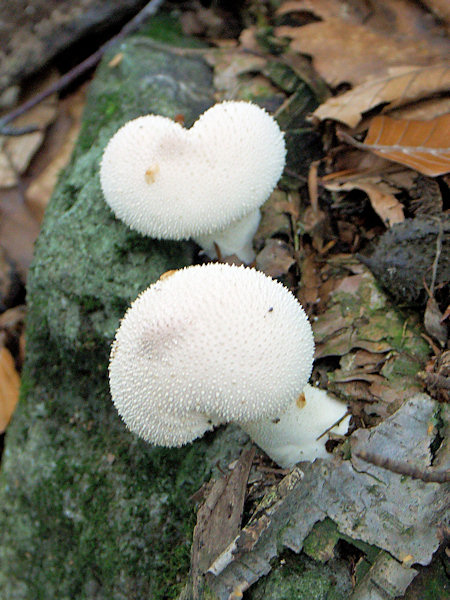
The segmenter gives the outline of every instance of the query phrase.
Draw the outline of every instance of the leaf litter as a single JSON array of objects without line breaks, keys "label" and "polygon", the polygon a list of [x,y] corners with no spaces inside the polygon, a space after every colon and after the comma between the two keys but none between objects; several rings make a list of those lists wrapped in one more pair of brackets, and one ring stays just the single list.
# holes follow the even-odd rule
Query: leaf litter
[{"label": "leaf litter", "polygon": [[[258,251],[256,266],[294,288],[312,320],[317,345],[314,378],[349,403],[356,430],[327,463],[302,464],[290,472],[257,503],[261,464],[252,466],[248,491],[253,490],[247,499],[248,515],[227,550],[216,557],[214,570],[205,569],[200,578],[220,598],[241,598],[244,592],[271,569],[271,561],[285,547],[323,561],[337,554],[340,539],[360,548],[362,563],[355,568],[353,598],[393,598],[403,594],[418,572],[414,565],[428,564],[439,545],[439,532],[444,520],[446,497],[441,484],[408,479],[357,457],[372,452],[381,461],[392,456],[404,459],[403,468],[420,474],[432,465],[448,461],[448,449],[441,443],[440,454],[430,450],[441,434],[436,426],[447,418],[447,409],[423,393],[423,380],[418,374],[427,363],[426,377],[443,372],[437,357],[430,363],[430,349],[439,350],[425,334],[420,313],[407,306],[397,305],[375,277],[353,254],[376,241],[385,228],[395,228],[416,215],[442,215],[442,192],[429,178],[380,158],[343,145],[341,155],[332,153],[310,162],[313,170],[304,170],[297,164],[263,207],[263,217],[254,242]],[[402,106],[412,133],[415,127],[407,116],[425,110],[428,121],[439,118],[446,99],[435,96],[449,88],[448,64],[416,65],[417,53],[413,51],[410,58],[392,66],[389,59],[380,71],[367,69],[366,81],[345,94],[327,100],[328,92],[314,94],[324,104],[315,110],[314,117],[335,118],[324,113],[335,102],[339,111],[348,104],[347,124],[355,128],[342,130],[356,139],[373,123],[373,117],[361,118],[377,107],[392,114]],[[291,128],[307,123],[307,110],[297,94],[304,64],[293,59],[298,49],[292,42],[285,54],[257,66],[258,77],[267,77],[275,99],[277,86],[286,96],[275,115],[289,138]],[[239,39],[260,56],[267,56],[264,45],[274,41],[253,27],[251,32],[244,30]],[[302,9],[335,11],[342,2],[284,2],[286,11]],[[326,535],[322,554],[313,551],[317,528],[328,522],[333,533]],[[236,80],[231,79],[221,92],[239,98],[244,71],[237,69]],[[366,195],[376,219],[367,212],[367,203],[358,208],[348,194]],[[430,42],[427,55],[442,58],[439,48]],[[373,67],[369,55],[363,51],[358,59]],[[387,117],[383,117],[386,136],[393,134]],[[305,145],[304,139],[288,150],[292,154]],[[333,203],[324,203],[324,190],[331,192]],[[334,129],[321,129],[326,151],[327,135]],[[442,386],[432,394],[442,400]],[[332,168],[342,156],[339,172]],[[331,134],[327,151],[334,148]],[[407,28],[407,18],[398,26]],[[220,62],[215,63],[215,70],[221,70]],[[321,86],[308,85],[317,92]],[[283,31],[276,27],[275,38]]]},{"label": "leaf litter", "polygon": [[[417,573],[416,564],[428,564],[438,545],[445,501],[442,485],[406,478],[357,457],[369,451],[382,458],[399,457],[419,470],[448,465],[448,446],[438,443],[448,416],[446,383],[450,374],[444,329],[448,315],[441,302],[424,312],[426,334],[419,314],[381,290],[378,279],[353,254],[374,245],[386,227],[397,230],[404,220],[422,214],[442,215],[444,177],[439,184],[414,170],[392,165],[389,149],[381,158],[346,144],[336,145],[338,129],[362,146],[373,139],[361,137],[383,119],[382,136],[392,136],[400,118],[408,132],[415,132],[414,119],[438,120],[447,110],[445,94],[450,85],[448,64],[444,61],[448,46],[442,34],[443,24],[423,17],[423,8],[411,1],[367,3],[339,0],[300,1],[283,3],[273,18],[262,11],[255,23],[242,31],[238,40],[215,39],[216,48],[202,52],[213,68],[218,99],[252,99],[274,113],[286,135],[289,163],[279,186],[263,208],[263,218],[255,240],[258,267],[292,287],[310,315],[318,344],[314,379],[350,403],[355,429],[349,439],[331,441],[339,446],[330,460],[301,464],[288,474],[245,452],[233,471],[211,485],[199,512],[194,544],[191,578],[196,591],[206,582],[219,598],[241,598],[245,590],[271,569],[270,561],[285,548],[325,562],[338,554],[340,539],[361,550],[361,561],[352,574],[354,587],[352,598],[392,598],[402,594]],[[202,27],[201,35],[219,35],[223,22],[212,14],[195,15],[196,8],[184,27]],[[18,329],[9,339],[23,351],[23,336]],[[438,294],[445,283],[441,278],[432,294]],[[227,535],[218,539],[226,522]],[[424,385],[434,400],[422,393]]]},{"label": "leaf litter", "polygon": [[403,593],[418,572],[412,565],[429,563],[439,544],[438,531],[444,524],[448,497],[441,485],[413,479],[406,479],[401,475],[371,464],[356,456],[361,449],[383,456],[395,456],[424,469],[433,461],[431,446],[437,434],[436,423],[440,409],[439,405],[423,394],[418,394],[403,404],[395,414],[371,430],[357,430],[350,438],[350,460],[334,455],[331,460],[317,460],[313,463],[301,463],[290,472],[254,507],[252,515],[233,542],[234,552],[227,552],[216,560],[223,567],[220,572],[204,574],[206,580],[218,599],[228,600],[237,589],[243,591],[271,570],[271,561],[286,548],[299,554],[307,544],[308,553],[314,552],[310,535],[316,532],[315,526],[327,520],[335,524],[326,538],[328,556],[337,553],[336,544],[339,539],[349,539],[357,544],[363,542],[366,556],[369,561],[369,575],[358,580],[351,598],[365,598],[368,589],[373,594],[381,587],[380,595],[370,596],[377,598],[394,598]]}]

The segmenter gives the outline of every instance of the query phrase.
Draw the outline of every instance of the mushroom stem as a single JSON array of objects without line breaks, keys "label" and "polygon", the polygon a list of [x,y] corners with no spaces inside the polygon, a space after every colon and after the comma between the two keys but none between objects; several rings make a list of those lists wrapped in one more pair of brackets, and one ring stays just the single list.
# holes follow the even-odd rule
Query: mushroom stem
[{"label": "mushroom stem", "polygon": [[252,242],[259,225],[261,214],[259,208],[252,211],[241,219],[233,222],[231,225],[224,229],[207,234],[195,236],[194,241],[199,244],[209,258],[213,259],[217,258],[215,244],[219,247],[223,256],[227,256],[234,254],[246,264],[251,263],[255,257]]},{"label": "mushroom stem", "polygon": [[255,443],[263,449],[270,458],[283,468],[290,468],[300,461],[311,461],[329,456],[325,447],[328,436],[323,434],[329,430],[340,435],[347,433],[350,416],[346,416],[347,408],[345,404],[329,395],[326,391],[319,389],[307,384],[299,398],[289,406],[287,410],[277,419],[269,419],[248,423],[240,423],[241,428],[246,431]]}]

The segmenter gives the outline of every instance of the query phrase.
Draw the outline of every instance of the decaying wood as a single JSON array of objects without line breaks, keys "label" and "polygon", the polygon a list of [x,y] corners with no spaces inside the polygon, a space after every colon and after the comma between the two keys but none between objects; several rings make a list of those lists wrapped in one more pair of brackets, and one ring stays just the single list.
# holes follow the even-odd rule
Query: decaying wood
[{"label": "decaying wood", "polygon": [[230,544],[239,532],[246,493],[246,486],[255,451],[255,447],[243,451],[232,471],[215,482],[198,511],[197,518],[197,523],[194,531],[191,562],[191,578],[193,586],[193,599],[201,598],[200,591],[203,586],[203,576],[209,569],[216,559]]}]

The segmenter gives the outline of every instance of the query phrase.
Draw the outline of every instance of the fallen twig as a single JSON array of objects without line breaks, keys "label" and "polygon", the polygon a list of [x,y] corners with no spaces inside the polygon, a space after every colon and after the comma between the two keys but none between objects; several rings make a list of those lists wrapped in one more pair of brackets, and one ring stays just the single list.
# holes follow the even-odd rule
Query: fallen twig
[{"label": "fallen twig", "polygon": [[144,21],[158,11],[164,0],[151,0],[142,10],[121,29],[119,33],[104,44],[94,53],[79,64],[67,72],[54,83],[44,90],[10,112],[0,119],[0,134],[9,136],[14,135],[21,135],[20,130],[16,131],[12,128],[7,128],[5,126],[53,94],[60,91],[88,70],[96,65],[100,60],[105,52],[114,44],[126,36],[139,28]]},{"label": "fallen twig", "polygon": [[367,452],[363,450],[360,450],[354,453],[357,457],[376,466],[401,475],[405,475],[415,479],[419,479],[425,482],[445,483],[450,481],[450,470],[446,469],[423,468],[403,462],[398,461]]}]

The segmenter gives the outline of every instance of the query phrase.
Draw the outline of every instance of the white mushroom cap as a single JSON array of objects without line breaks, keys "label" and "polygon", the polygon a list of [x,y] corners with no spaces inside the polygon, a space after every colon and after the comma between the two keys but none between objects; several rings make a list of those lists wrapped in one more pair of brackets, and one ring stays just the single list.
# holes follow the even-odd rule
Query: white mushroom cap
[{"label": "white mushroom cap", "polygon": [[129,428],[151,443],[166,446],[179,446],[195,439],[217,424],[232,421],[240,423],[275,417],[284,411],[299,395],[309,378],[312,366],[314,347],[312,332],[305,313],[296,299],[285,287],[256,270],[224,264],[210,264],[185,268],[159,280],[138,297],[126,314],[117,332],[110,359],[110,386],[115,406]]},{"label": "white mushroom cap", "polygon": [[205,112],[189,130],[168,118],[152,115],[140,117],[124,125],[112,138],[105,149],[101,164],[100,177],[104,197],[118,218],[137,231],[155,238],[179,240],[203,235],[225,229],[262,205],[274,188],[283,171],[286,152],[283,135],[277,123],[265,110],[254,104],[230,101],[217,104]]}]

